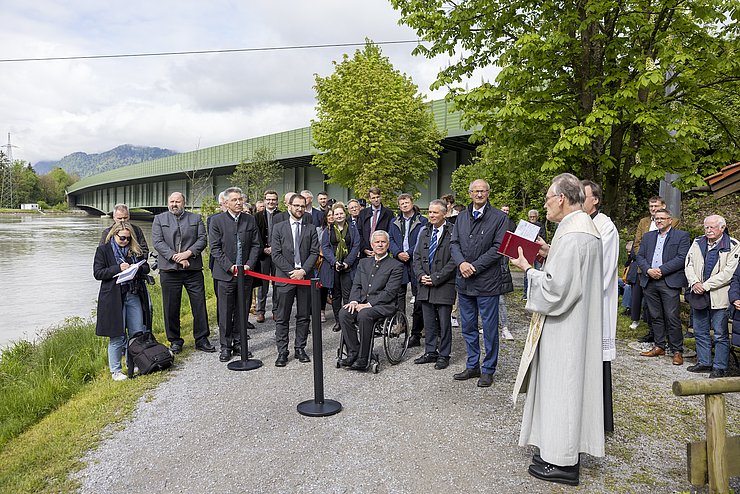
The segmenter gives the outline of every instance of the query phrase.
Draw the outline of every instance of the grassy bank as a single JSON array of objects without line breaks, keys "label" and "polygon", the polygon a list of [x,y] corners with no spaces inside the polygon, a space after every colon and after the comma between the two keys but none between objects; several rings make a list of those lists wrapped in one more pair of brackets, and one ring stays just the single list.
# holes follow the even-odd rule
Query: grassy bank
[{"label": "grassy bank", "polygon": [[[94,319],[70,319],[50,330],[36,343],[21,341],[6,349],[0,356],[0,493],[74,492],[78,483],[68,475],[81,467],[80,458],[102,438],[108,425],[118,423],[130,416],[138,399],[168,377],[168,371],[121,382],[112,382],[107,363],[107,338],[95,336]],[[159,341],[165,341],[160,286],[149,286],[154,309],[153,329]],[[182,334],[192,350],[192,320],[187,296],[183,296]],[[211,284],[206,282],[209,311],[213,316],[215,307]]]}]

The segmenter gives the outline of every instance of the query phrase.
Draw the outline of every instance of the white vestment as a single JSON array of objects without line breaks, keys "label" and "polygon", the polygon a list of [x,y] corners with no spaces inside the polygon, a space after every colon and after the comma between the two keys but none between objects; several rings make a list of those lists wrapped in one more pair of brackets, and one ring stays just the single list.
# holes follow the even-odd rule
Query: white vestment
[{"label": "white vestment", "polygon": [[601,238],[603,255],[603,318],[602,357],[603,361],[613,361],[616,357],[616,330],[618,303],[618,268],[619,246],[619,235],[617,229],[611,219],[602,213],[598,213],[593,219],[594,223],[598,230]]},{"label": "white vestment", "polygon": [[[562,467],[578,463],[580,451],[596,456],[604,456],[604,423],[602,389],[602,334],[603,292],[602,247],[598,231],[589,215],[581,210],[567,215],[558,226],[543,271],[527,270],[529,286],[526,309],[535,313],[532,320],[542,322],[531,326],[514,391],[516,395],[522,382],[526,381],[527,391],[519,441],[519,445],[534,445],[539,447],[541,457],[548,462]],[[542,328],[537,338],[537,328]]]}]

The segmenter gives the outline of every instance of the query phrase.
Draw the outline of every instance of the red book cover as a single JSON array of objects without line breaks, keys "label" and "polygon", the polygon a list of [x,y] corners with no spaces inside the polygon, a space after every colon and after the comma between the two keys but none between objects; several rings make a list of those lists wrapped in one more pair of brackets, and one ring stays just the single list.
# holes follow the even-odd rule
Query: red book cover
[{"label": "red book cover", "polygon": [[524,238],[510,231],[506,231],[498,252],[510,258],[514,259],[519,258],[518,247],[522,247],[523,254],[529,263],[533,265],[541,245],[537,243]]}]

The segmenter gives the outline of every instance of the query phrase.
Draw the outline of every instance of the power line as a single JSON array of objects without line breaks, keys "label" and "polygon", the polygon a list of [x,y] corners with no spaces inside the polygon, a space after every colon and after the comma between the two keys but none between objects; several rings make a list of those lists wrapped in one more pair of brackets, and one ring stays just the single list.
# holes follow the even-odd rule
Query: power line
[{"label": "power line", "polygon": [[[210,50],[140,53],[125,54],[95,55],[56,57],[25,58],[5,59],[0,59],[0,63],[75,60],[115,59],[118,58],[135,58],[190,55],[213,54],[256,52],[299,50],[326,48],[351,47],[364,46],[364,43],[342,43],[286,46]],[[420,40],[404,40],[371,42],[376,45],[387,45],[420,43]]]}]

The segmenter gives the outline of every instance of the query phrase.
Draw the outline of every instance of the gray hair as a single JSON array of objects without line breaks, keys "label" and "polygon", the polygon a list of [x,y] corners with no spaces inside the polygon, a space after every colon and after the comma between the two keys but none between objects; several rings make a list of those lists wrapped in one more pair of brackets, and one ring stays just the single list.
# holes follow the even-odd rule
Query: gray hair
[{"label": "gray hair", "polygon": [[385,241],[390,242],[390,238],[388,233],[386,231],[382,230],[375,230],[371,236],[371,242],[377,236],[382,236],[387,240]]},{"label": "gray hair", "polygon": [[226,197],[231,194],[233,193],[237,193],[243,196],[243,192],[241,188],[237,187],[229,187],[223,191],[224,197]]},{"label": "gray hair", "polygon": [[443,213],[446,213],[448,209],[447,206],[446,201],[444,201],[440,199],[435,199],[431,201],[430,201],[429,205],[430,209],[432,205],[434,205],[440,207]]},{"label": "gray hair", "polygon": [[218,198],[218,203],[221,204],[225,199],[225,191],[223,191],[219,193]]},{"label": "gray hair", "polygon": [[534,215],[538,217],[539,217],[539,211],[535,209],[532,209],[528,211],[528,216],[530,215]]},{"label": "gray hair", "polygon": [[305,196],[303,197],[307,196],[313,199],[314,196],[310,190],[304,190],[300,192],[300,195]]},{"label": "gray hair", "polygon": [[705,223],[708,219],[709,220],[717,221],[719,227],[721,228],[725,228],[726,226],[726,221],[724,217],[714,214],[716,215],[710,215],[705,218],[704,221]]},{"label": "gray hair", "polygon": [[567,200],[570,205],[582,205],[585,200],[585,194],[583,186],[580,180],[575,175],[568,173],[563,173],[553,178],[552,183],[555,194],[562,194]]},{"label": "gray hair", "polygon": [[491,188],[489,183],[486,180],[482,179],[477,179],[470,183],[468,190],[470,192],[472,192],[474,183],[479,181],[485,183],[488,191],[490,191]]},{"label": "gray hair", "polygon": [[113,209],[114,212],[117,211],[123,212],[127,214],[129,213],[129,209],[127,205],[122,203],[118,203],[120,204],[116,204]]}]

